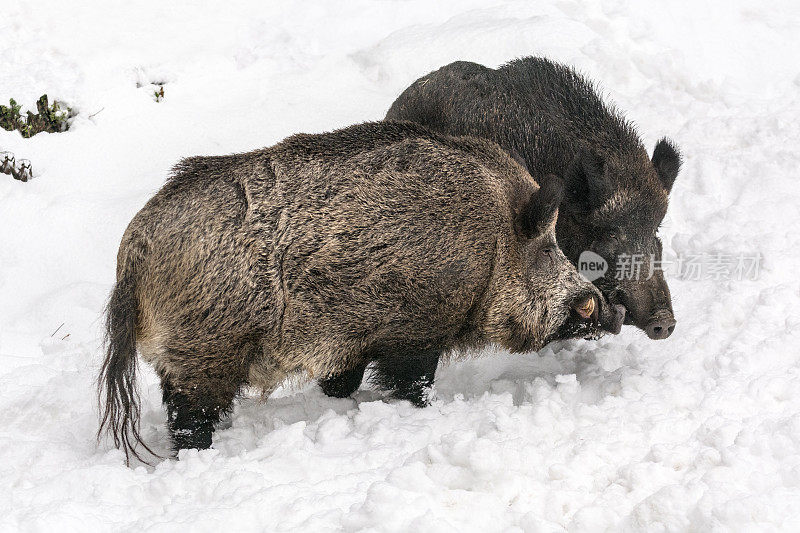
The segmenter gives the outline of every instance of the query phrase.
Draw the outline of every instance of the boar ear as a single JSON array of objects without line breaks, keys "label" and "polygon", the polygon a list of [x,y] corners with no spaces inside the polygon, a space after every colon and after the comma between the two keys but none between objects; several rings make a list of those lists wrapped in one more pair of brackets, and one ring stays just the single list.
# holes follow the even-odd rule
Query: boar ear
[{"label": "boar ear", "polygon": [[533,193],[528,202],[522,209],[519,216],[519,227],[524,238],[533,238],[545,232],[554,221],[557,215],[557,211],[563,197],[563,183],[557,176],[550,174],[542,178],[539,190]]},{"label": "boar ear", "polygon": [[659,178],[667,191],[670,192],[679,171],[682,161],[680,153],[671,141],[666,138],[662,138],[656,145],[652,157],[652,162]]},{"label": "boar ear", "polygon": [[583,147],[577,154],[568,168],[565,181],[566,196],[570,208],[578,212],[587,213],[595,207],[601,206],[608,193],[608,185],[604,176],[605,162],[601,157],[588,147]]}]

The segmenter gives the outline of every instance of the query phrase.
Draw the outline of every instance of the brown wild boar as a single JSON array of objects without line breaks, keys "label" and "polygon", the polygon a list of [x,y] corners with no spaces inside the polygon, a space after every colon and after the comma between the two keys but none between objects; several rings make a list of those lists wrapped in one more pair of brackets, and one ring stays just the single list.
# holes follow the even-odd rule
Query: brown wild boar
[{"label": "brown wild boar", "polygon": [[524,168],[491,141],[433,133],[418,124],[388,122],[363,124],[320,135],[295,135],[274,146],[243,154],[185,159],[176,166],[170,179],[132,220],[122,239],[117,260],[117,282],[108,305],[107,352],[100,376],[100,398],[105,402],[101,425],[129,455],[140,441],[135,375],[137,349],[160,375],[173,449],[210,447],[214,424],[245,384],[269,392],[288,375],[299,372],[322,378],[375,362],[377,380],[399,398],[423,405],[442,352],[496,343],[516,352],[537,350],[553,339],[599,335],[602,329],[618,331],[625,313],[607,303],[595,287],[581,278],[556,245],[554,229],[561,196],[560,180],[551,176],[539,187]]}]

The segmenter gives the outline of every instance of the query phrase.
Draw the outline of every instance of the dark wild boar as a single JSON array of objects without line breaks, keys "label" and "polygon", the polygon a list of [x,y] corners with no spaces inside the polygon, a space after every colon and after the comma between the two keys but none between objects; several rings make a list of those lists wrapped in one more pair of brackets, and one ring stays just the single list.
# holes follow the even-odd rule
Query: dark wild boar
[{"label": "dark wild boar", "polygon": [[117,282],[110,299],[107,321],[108,348],[100,379],[100,398],[105,404],[101,425],[128,454],[140,440],[135,378],[137,349],[160,375],[173,449],[210,447],[214,425],[245,384],[269,392],[288,375],[297,372],[318,377],[345,374],[375,361],[377,382],[398,397],[423,405],[441,353],[495,342],[515,352],[537,350],[555,338],[592,336],[621,327],[624,310],[609,305],[594,286],[583,279],[555,244],[555,223],[561,192],[560,179],[546,179],[540,188],[527,171],[490,140],[440,135],[414,123],[366,123],[323,135],[295,135],[274,146],[244,154],[186,159],[177,165],[167,183],[132,220],[123,237],[117,259]]},{"label": "dark wild boar", "polygon": [[[559,214],[556,233],[559,245],[575,265],[581,253],[589,249],[605,258],[610,267],[606,275],[595,282],[611,301],[626,306],[626,322],[644,330],[651,339],[665,339],[674,331],[675,323],[669,289],[661,271],[656,268],[650,279],[651,257],[659,266],[663,246],[655,233],[667,211],[668,196],[681,165],[681,157],[672,143],[665,138],[658,142],[650,159],[633,126],[617,110],[603,102],[593,84],[569,67],[542,58],[526,57],[493,69],[475,63],[459,61],[443,67],[417,80],[399,96],[386,115],[387,120],[411,120],[450,135],[473,135],[491,139],[523,160],[535,179],[552,172],[565,178],[565,193]],[[614,280],[617,260],[636,257],[642,260],[640,277],[631,269],[634,279]]]}]

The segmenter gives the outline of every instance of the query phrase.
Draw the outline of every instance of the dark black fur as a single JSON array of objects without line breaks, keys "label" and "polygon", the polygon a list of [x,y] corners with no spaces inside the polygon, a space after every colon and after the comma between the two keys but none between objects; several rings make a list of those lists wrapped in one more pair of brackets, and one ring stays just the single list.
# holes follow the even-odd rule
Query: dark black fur
[{"label": "dark black fur", "polygon": [[384,390],[390,391],[395,398],[409,401],[419,407],[427,405],[430,390],[433,386],[436,371],[439,359],[443,352],[442,348],[418,348],[401,346],[381,351],[380,356],[376,361],[373,379],[374,383]]},{"label": "dark black fur", "polygon": [[346,398],[355,392],[359,387],[363,379],[367,364],[361,364],[325,379],[320,379],[319,384],[325,394],[332,397],[341,398]]},{"label": "dark black fur", "polygon": [[429,391],[433,386],[435,374],[440,357],[444,351],[442,347],[423,347],[405,346],[401,344],[396,346],[382,346],[369,352],[360,363],[352,368],[318,381],[325,395],[340,398],[348,397],[356,391],[362,382],[366,368],[370,362],[375,362],[372,371],[371,383],[380,389],[388,392],[396,399],[407,400],[419,407],[426,405],[429,398]]},{"label": "dark black fur", "polygon": [[[551,172],[565,178],[565,192],[557,228],[558,241],[568,258],[576,263],[583,250],[593,250],[606,258],[612,266],[608,275],[595,282],[608,296],[628,309],[626,321],[646,331],[653,339],[668,336],[675,324],[668,287],[660,271],[649,280],[618,282],[612,278],[617,259],[623,254],[651,254],[660,261],[661,246],[655,233],[666,212],[667,198],[681,165],[681,155],[668,139],[657,142],[651,161],[634,127],[614,108],[603,101],[592,83],[569,67],[543,58],[527,57],[493,69],[474,63],[458,61],[418,79],[397,98],[386,115],[387,120],[411,120],[448,134],[481,136],[495,141],[516,157],[520,157],[536,180]],[[649,257],[645,257],[645,272],[649,267]]]},{"label": "dark black fur", "polygon": [[180,389],[173,386],[168,377],[162,377],[162,399],[167,411],[167,426],[172,438],[173,449],[176,453],[179,449],[207,449],[211,444],[214,425],[225,410],[216,402],[209,405],[203,406],[195,401]]}]

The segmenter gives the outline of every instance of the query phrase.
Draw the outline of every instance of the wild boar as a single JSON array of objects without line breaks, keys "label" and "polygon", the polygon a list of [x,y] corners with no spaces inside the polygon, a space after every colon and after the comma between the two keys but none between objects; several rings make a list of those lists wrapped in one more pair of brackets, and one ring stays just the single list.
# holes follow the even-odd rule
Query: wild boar
[{"label": "wild boar", "polygon": [[214,425],[246,384],[268,392],[292,373],[324,378],[375,362],[377,379],[397,398],[423,405],[441,354],[494,342],[516,352],[539,349],[553,339],[599,335],[602,330],[620,330],[624,312],[608,304],[597,289],[581,277],[555,244],[555,223],[562,190],[560,180],[551,176],[539,187],[528,172],[492,141],[443,135],[413,123],[364,123],[323,135],[295,135],[274,146],[238,155],[187,158],[179,163],[162,189],[136,214],[124,234],[117,257],[117,279],[107,310],[107,350],[100,376],[101,426],[129,456],[141,442],[135,380],[137,349],[159,374],[173,449],[210,447]]},{"label": "wild boar", "polygon": [[[681,156],[673,143],[666,138],[658,141],[650,159],[632,123],[625,119],[621,112],[603,101],[593,84],[570,67],[539,57],[528,57],[512,61],[496,69],[465,61],[454,62],[418,79],[397,98],[386,115],[386,120],[412,120],[440,132],[455,135],[473,135],[491,139],[523,160],[535,179],[552,172],[565,178],[565,191],[556,230],[559,245],[574,264],[585,250],[602,255],[611,268],[595,282],[612,302],[624,305],[627,311],[626,322],[644,330],[651,339],[665,339],[671,335],[676,325],[668,286],[660,269],[662,246],[656,232],[667,211],[668,197],[681,165]],[[631,267],[615,276],[618,265]]]}]

